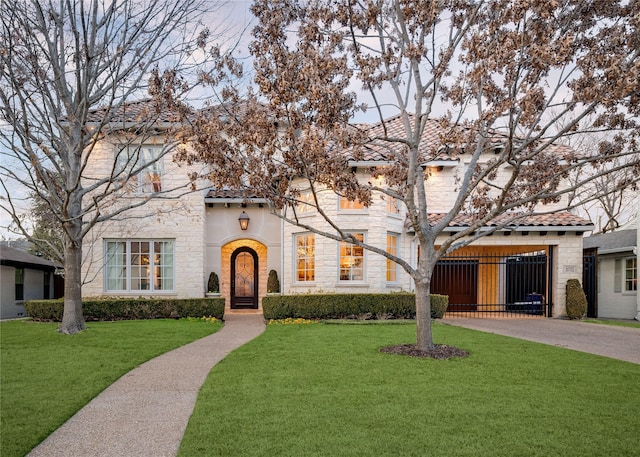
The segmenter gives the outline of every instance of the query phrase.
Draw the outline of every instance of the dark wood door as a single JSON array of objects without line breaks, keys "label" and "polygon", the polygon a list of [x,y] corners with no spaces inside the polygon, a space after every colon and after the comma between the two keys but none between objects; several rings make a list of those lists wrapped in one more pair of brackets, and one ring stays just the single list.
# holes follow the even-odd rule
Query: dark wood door
[{"label": "dark wood door", "polygon": [[431,285],[431,292],[437,294],[448,295],[449,299],[448,311],[472,311],[477,309],[478,269],[478,260],[444,260],[437,263],[433,273]]},{"label": "dark wood door", "polygon": [[255,251],[250,248],[245,247],[237,249],[232,255],[231,260],[231,309],[240,309],[245,308],[254,309],[258,309],[258,257]]}]

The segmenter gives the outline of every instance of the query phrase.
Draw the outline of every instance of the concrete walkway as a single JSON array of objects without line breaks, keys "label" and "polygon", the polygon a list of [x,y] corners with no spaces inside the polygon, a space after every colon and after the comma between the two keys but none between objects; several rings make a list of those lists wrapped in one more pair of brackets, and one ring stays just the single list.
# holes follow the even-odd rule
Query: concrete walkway
[{"label": "concrete walkway", "polygon": [[[212,367],[234,349],[263,333],[265,327],[262,314],[225,314],[225,326],[218,332],[155,358],[126,374],[90,402],[31,452],[29,456],[55,457],[59,456],[72,457],[175,456],[196,402],[198,393]],[[69,386],[69,394],[73,395],[73,386]]]},{"label": "concrete walkway", "polygon": [[640,364],[640,328],[636,328],[588,323],[558,319],[482,319],[460,318],[447,318],[442,321],[448,324],[542,343],[567,348]]}]

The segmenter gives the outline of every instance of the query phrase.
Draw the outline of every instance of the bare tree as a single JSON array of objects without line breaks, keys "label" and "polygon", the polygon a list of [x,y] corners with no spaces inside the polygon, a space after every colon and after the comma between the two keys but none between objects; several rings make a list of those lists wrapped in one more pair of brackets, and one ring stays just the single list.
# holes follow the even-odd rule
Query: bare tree
[{"label": "bare tree", "polygon": [[[21,218],[21,200],[30,194],[46,203],[50,215],[62,229],[65,276],[65,297],[63,321],[58,331],[75,334],[85,328],[82,312],[81,285],[82,241],[95,224],[116,217],[122,217],[129,209],[142,206],[152,198],[170,195],[171,190],[155,185],[143,196],[131,190],[132,183],[162,160],[179,140],[170,128],[174,123],[177,107],[150,103],[143,106],[130,102],[145,96],[166,76],[181,73],[182,89],[186,89],[189,68],[207,58],[203,50],[204,43],[212,36],[205,30],[199,33],[197,24],[209,7],[206,1],[178,0],[120,0],[105,2],[98,0],[73,0],[47,1],[30,0],[0,3],[0,124],[0,141],[2,188],[0,207],[10,215],[15,226],[34,242],[38,235],[31,232]],[[104,138],[112,140],[115,152],[107,157],[109,172],[100,175],[90,166]],[[139,146],[152,136],[163,136],[163,148],[153,155],[146,154]]]},{"label": "bare tree", "polygon": [[[508,226],[518,225],[525,217],[552,211],[539,204],[556,202],[577,187],[623,168],[638,173],[638,118],[640,111],[640,37],[637,2],[531,1],[414,1],[410,0],[326,1],[255,0],[252,9],[259,21],[252,34],[256,93],[225,92],[224,116],[203,115],[192,132],[195,152],[182,154],[181,160],[206,162],[212,168],[209,177],[216,185],[248,189],[271,200],[275,213],[290,223],[332,239],[349,242],[395,261],[415,280],[418,349],[433,349],[430,319],[431,278],[437,261],[449,253]],[[406,207],[408,229],[414,232],[421,250],[418,266],[353,236],[323,209],[317,193],[325,188],[368,205],[375,194],[397,199]],[[431,161],[463,158],[468,164],[458,180],[452,207],[437,220],[430,216],[430,187],[424,166]],[[601,141],[596,155],[580,154],[556,143],[565,136],[584,130],[617,132],[610,141]],[[363,129],[351,122],[365,107],[352,87],[361,83],[379,117],[379,127]],[[349,164],[361,162],[368,153],[382,158],[367,180],[358,175]],[[313,206],[324,218],[325,229],[297,217],[296,208],[303,203]],[[436,246],[436,238],[462,213],[467,223]],[[595,171],[566,186],[568,175],[583,167],[594,167]],[[301,199],[301,189],[311,189],[311,199]],[[392,125],[385,122],[386,113],[397,114]],[[427,134],[436,123],[438,135]]]}]

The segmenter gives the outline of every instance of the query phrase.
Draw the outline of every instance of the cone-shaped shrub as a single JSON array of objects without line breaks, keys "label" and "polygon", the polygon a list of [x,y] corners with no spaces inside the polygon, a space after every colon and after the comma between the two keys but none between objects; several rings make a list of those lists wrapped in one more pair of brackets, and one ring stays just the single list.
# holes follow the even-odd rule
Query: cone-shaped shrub
[{"label": "cone-shaped shrub", "polygon": [[585,317],[587,310],[587,301],[586,296],[578,279],[568,279],[566,287],[566,310],[567,316],[571,319],[581,319]]}]

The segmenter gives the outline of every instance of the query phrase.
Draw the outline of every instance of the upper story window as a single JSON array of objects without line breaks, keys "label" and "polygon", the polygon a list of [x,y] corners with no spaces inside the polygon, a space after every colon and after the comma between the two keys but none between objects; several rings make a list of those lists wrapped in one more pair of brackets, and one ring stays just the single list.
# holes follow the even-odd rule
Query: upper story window
[{"label": "upper story window", "polygon": [[353,200],[350,200],[345,197],[339,196],[339,211],[361,211],[365,209],[364,204],[357,199]]},{"label": "upper story window", "polygon": [[387,195],[385,195],[386,205],[386,209],[387,213],[395,215],[399,215],[400,213],[400,205],[398,200],[394,197]]},{"label": "upper story window", "polygon": [[110,292],[150,292],[173,291],[175,282],[174,254],[175,244],[173,240],[115,240],[106,242],[105,271],[105,291]]},{"label": "upper story window", "polygon": [[117,165],[118,171],[122,171],[131,172],[137,170],[141,170],[129,181],[133,191],[142,194],[156,193],[162,191],[162,185],[163,167],[162,162],[163,146],[159,145],[143,145],[139,146],[130,146],[119,152],[117,159]]},{"label": "upper story window", "polygon": [[315,211],[315,204],[314,197],[311,191],[304,191],[299,194],[298,201],[296,205],[296,212],[299,214],[307,214],[311,213]]},{"label": "upper story window", "polygon": [[315,236],[312,234],[300,234],[298,235],[294,235],[295,251],[295,281],[300,282],[309,282],[315,280]]},{"label": "upper story window", "polygon": [[637,258],[635,257],[625,259],[625,269],[624,290],[630,292],[639,290],[637,288],[638,275]]},{"label": "upper story window", "polygon": [[[360,246],[355,245],[346,241],[341,241],[339,247],[339,281],[364,281],[364,269],[365,265],[364,258],[364,249]],[[364,232],[355,232],[351,233],[357,241],[364,242],[365,236]]]}]

